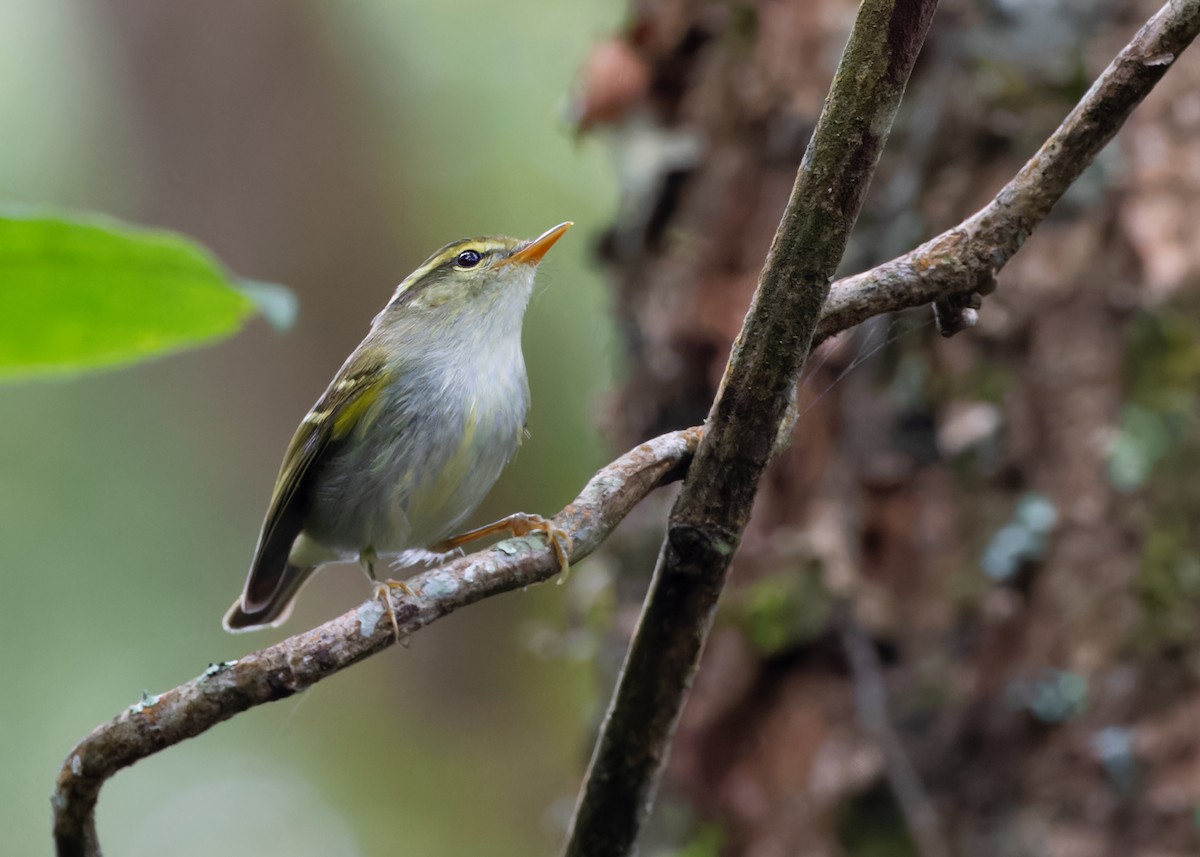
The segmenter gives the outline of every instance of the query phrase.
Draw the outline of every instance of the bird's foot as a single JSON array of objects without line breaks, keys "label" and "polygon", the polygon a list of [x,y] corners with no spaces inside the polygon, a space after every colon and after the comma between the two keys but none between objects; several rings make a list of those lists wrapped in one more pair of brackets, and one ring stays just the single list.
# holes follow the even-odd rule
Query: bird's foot
[{"label": "bird's foot", "polygon": [[375,581],[373,589],[373,598],[380,601],[386,612],[392,626],[396,642],[403,644],[403,640],[391,597],[391,590],[398,589],[408,596],[415,596],[415,592],[406,582],[392,579],[381,581]]},{"label": "bird's foot", "polygon": [[569,554],[572,540],[566,531],[554,525],[552,521],[536,514],[516,513],[492,523],[450,538],[436,545],[433,549],[446,551],[457,548],[475,540],[506,531],[516,538],[536,533],[543,535],[554,552],[559,564],[561,572],[560,583],[564,582],[570,570]]}]

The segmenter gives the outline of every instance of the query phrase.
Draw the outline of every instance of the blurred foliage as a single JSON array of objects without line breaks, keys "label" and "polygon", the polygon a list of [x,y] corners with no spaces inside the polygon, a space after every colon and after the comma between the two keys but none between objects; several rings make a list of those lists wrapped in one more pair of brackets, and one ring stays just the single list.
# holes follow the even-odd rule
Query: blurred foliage
[{"label": "blurred foliage", "polygon": [[1197,612],[1200,607],[1200,551],[1197,546],[1194,516],[1186,521],[1176,514],[1154,526],[1145,538],[1139,587],[1143,614],[1140,636],[1143,642],[1154,647],[1184,645],[1194,640],[1197,632]]},{"label": "blurred foliage", "polygon": [[1196,407],[1200,384],[1200,323],[1197,319],[1197,306],[1180,306],[1138,312],[1128,327],[1126,350],[1127,358],[1125,382],[1129,400],[1146,408],[1160,412],[1192,412]]},{"label": "blurred foliage", "polygon": [[[474,233],[531,236],[568,217],[580,225],[543,265],[525,329],[532,392],[531,435],[475,522],[508,512],[557,510],[609,454],[591,426],[593,400],[612,377],[612,337],[605,291],[587,261],[588,233],[611,215],[613,182],[601,149],[575,144],[556,112],[590,40],[618,21],[621,2],[552,7],[526,0],[490,7],[464,2],[154,4],[152,8],[111,0],[19,0],[0,6],[0,105],[16,133],[0,151],[0,198],[62,209],[99,210],[195,236],[240,274],[290,284],[301,303],[295,329],[283,338],[256,324],[220,345],[77,380],[0,386],[0,540],[11,572],[0,581],[0,721],[22,740],[0,744],[0,854],[50,854],[48,796],[56,771],[74,742],[125,707],[227,660],[333,616],[368,597],[357,570],[332,568],[312,582],[286,629],[235,638],[221,632],[219,618],[238,592],[286,439],[402,277],[445,241]],[[520,643],[530,622],[562,627],[563,593],[588,582],[584,563],[568,585],[512,594],[449,617],[397,649],[279,704],[257,709],[117,775],[101,792],[97,824],[108,854],[319,857],[409,853],[438,857],[475,853],[519,857],[556,848],[584,765],[596,695],[591,663],[530,654]],[[241,283],[262,304],[288,299],[272,287]]]},{"label": "blurred foliage", "polygon": [[1135,731],[1129,727],[1123,726],[1109,726],[1098,730],[1093,734],[1089,743],[1103,767],[1113,790],[1124,798],[1130,798],[1135,796],[1139,787],[1140,772],[1135,747]]},{"label": "blurred foliage", "polygon": [[838,822],[838,839],[849,857],[919,857],[919,853],[908,831],[903,815],[890,790],[882,783],[843,805]]},{"label": "blurred foliage", "polygon": [[931,396],[939,401],[968,398],[1000,405],[1016,383],[1011,370],[1001,359],[973,361],[966,372],[947,374],[936,374],[931,379]]},{"label": "blurred foliage", "polygon": [[1186,444],[1200,422],[1200,326],[1191,315],[1171,308],[1155,312],[1145,311],[1138,313],[1129,329],[1127,352],[1129,356],[1125,381],[1130,399],[1123,408],[1117,433],[1110,445],[1109,478],[1121,491],[1133,491],[1146,484],[1159,466]]},{"label": "blurred foliage", "polygon": [[[100,219],[84,220],[45,215],[17,216],[0,216],[0,379],[101,368],[177,350],[228,335],[239,329],[254,307],[254,300],[236,286],[208,252],[183,238],[167,232],[135,229]],[[279,318],[288,299],[279,290],[257,286],[255,293],[270,297]]]},{"label": "blurred foliage", "polygon": [[689,843],[681,850],[676,853],[675,857],[719,857],[725,838],[722,828],[718,825],[709,824],[703,826]]},{"label": "blurred foliage", "polygon": [[1117,431],[1109,446],[1108,478],[1116,488],[1125,492],[1134,491],[1147,483],[1158,465],[1174,450],[1185,436],[1186,424],[1182,414],[1171,412],[1159,412],[1128,402],[1122,407]]},{"label": "blurred foliage", "polygon": [[1127,398],[1116,433],[1109,447],[1109,476],[1114,485],[1134,498],[1129,511],[1143,538],[1142,565],[1138,585],[1142,614],[1133,642],[1146,653],[1194,643],[1200,628],[1200,549],[1195,522],[1200,519],[1200,487],[1194,479],[1154,478],[1169,473],[1194,473],[1200,470],[1200,326],[1193,306],[1170,306],[1138,312],[1128,328],[1125,375]]},{"label": "blurred foliage", "polygon": [[758,580],[733,594],[737,598],[725,612],[728,621],[737,626],[762,654],[771,655],[813,639],[825,629],[834,605],[833,598],[822,582],[819,565],[815,563],[806,568],[781,571]]},{"label": "blurred foliage", "polygon": [[1034,717],[1043,723],[1056,724],[1064,722],[1082,714],[1086,708],[1088,700],[1088,689],[1087,680],[1079,674],[1066,670],[1047,668],[1033,679],[1013,681],[1006,688],[1007,701],[1012,707],[1025,709]]},{"label": "blurred foliage", "polygon": [[996,531],[983,551],[980,563],[986,575],[994,581],[1007,581],[1017,574],[1024,564],[1038,561],[1043,558],[1049,545],[1049,538],[1058,520],[1058,511],[1048,496],[1030,492],[1019,498],[1011,520]]}]

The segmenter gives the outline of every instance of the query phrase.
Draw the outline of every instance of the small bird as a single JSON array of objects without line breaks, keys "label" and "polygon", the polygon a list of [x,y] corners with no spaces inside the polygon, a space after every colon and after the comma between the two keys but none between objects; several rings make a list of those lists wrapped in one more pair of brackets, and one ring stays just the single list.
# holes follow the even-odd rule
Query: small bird
[{"label": "small bird", "polygon": [[536,515],[516,515],[447,540],[478,506],[522,441],[529,402],[528,380],[521,345],[521,330],[538,263],[573,223],[565,222],[528,241],[504,237],[466,239],[445,245],[404,280],[292,437],[277,478],[243,593],[224,617],[224,629],[235,633],[279,624],[287,618],[299,588],[321,564],[358,559],[388,610],[397,638],[399,630],[387,590],[408,587],[399,581],[376,581],[376,560],[420,548],[451,549],[479,537],[501,531],[545,534],[566,571],[567,535]]}]

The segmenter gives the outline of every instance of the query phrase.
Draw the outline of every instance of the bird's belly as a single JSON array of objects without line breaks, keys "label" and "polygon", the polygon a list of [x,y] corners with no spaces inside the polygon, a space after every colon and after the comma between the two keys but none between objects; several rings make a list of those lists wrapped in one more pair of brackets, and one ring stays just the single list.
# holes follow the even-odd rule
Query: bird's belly
[{"label": "bird's belly", "polygon": [[[471,395],[449,407],[420,414],[382,412],[374,421],[373,446],[351,436],[343,449],[328,461],[318,479],[304,531],[309,537],[334,550],[357,552],[370,547],[383,556],[415,548],[427,547],[453,534],[484,498],[521,441],[525,416],[524,396],[515,395],[497,404]],[[394,427],[381,437],[381,425]]]},{"label": "bird's belly", "polygon": [[486,496],[519,445],[521,426],[497,426],[494,421],[477,419],[475,429],[464,433],[455,452],[447,458],[435,474],[416,485],[401,504],[410,527],[409,544],[397,547],[429,546],[455,533]]}]

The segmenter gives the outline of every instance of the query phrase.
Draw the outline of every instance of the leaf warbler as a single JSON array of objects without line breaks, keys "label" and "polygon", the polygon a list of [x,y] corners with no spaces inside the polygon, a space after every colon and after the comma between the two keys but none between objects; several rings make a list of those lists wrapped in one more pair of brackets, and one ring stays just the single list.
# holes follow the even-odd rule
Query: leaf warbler
[{"label": "leaf warbler", "polygon": [[[451,539],[447,539],[477,507],[521,443],[530,394],[521,346],[521,330],[538,263],[573,223],[565,222],[528,241],[502,237],[461,240],[444,246],[405,279],[292,437],[279,472],[243,593],[223,619],[227,631],[243,631],[283,623],[302,584],[321,564],[357,558],[373,582],[376,559],[431,546],[446,550],[492,532],[545,533],[565,571],[567,536],[536,515],[516,515]],[[387,589],[408,587],[392,580],[375,585],[399,634]]]}]

